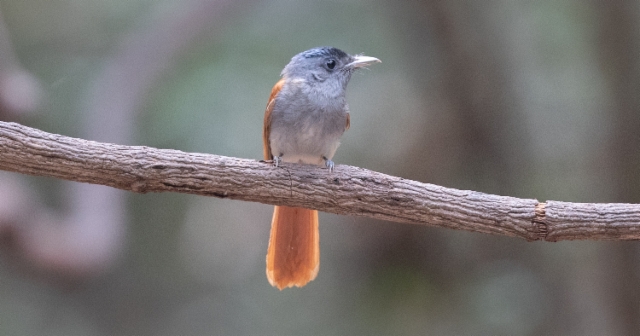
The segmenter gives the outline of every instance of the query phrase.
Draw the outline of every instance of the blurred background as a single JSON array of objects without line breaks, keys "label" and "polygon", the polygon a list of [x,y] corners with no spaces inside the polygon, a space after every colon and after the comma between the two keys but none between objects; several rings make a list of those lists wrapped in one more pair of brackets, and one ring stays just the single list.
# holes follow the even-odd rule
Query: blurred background
[{"label": "blurred background", "polygon": [[[613,0],[448,0],[399,1],[169,0],[0,0],[0,121],[15,121],[50,132],[119,144],[140,145],[257,159],[262,159],[262,117],[271,88],[294,53],[325,44],[380,58],[383,62],[353,76],[348,89],[352,123],[333,161],[443,186],[539,200],[640,203],[640,1]],[[276,290],[267,283],[264,269],[272,206],[177,194],[132,194],[108,188],[0,172],[0,335],[424,335],[631,335],[640,333],[640,248],[636,242],[527,242],[517,239],[321,213],[321,269],[317,279],[302,289]]]}]

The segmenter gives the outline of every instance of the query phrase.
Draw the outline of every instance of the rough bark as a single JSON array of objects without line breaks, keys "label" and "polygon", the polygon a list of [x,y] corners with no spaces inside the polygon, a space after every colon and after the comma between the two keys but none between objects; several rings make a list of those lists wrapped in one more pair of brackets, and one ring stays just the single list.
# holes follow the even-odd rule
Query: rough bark
[{"label": "rough bark", "polygon": [[127,146],[96,142],[48,133],[18,124],[0,122],[0,169],[32,175],[53,177],[73,181],[97,184],[140,193],[155,192],[177,192],[279,205],[305,207],[338,214],[368,217],[392,221],[444,227],[454,229],[518,237],[530,240],[627,240],[640,238],[640,204],[593,204],[554,202],[541,203],[534,199],[522,199],[449,188],[405,179],[351,166],[338,165],[333,172],[313,166],[285,164],[279,168],[262,161],[139,146]]}]

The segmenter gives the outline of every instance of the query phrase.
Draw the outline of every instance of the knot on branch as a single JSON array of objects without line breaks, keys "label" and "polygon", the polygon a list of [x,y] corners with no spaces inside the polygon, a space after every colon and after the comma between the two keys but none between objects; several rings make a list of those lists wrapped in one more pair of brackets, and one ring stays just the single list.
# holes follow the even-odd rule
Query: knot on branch
[{"label": "knot on branch", "polygon": [[546,203],[540,201],[535,207],[535,216],[533,220],[532,219],[533,224],[537,226],[539,238],[541,240],[545,240],[546,236],[547,238],[548,228],[546,222]]}]

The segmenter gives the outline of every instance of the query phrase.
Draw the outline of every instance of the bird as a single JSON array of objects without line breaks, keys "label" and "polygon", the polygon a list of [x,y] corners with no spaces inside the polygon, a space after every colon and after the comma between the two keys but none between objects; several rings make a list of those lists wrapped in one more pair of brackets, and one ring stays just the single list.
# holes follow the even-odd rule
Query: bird
[{"label": "bird", "polygon": [[[339,49],[332,47],[317,47],[300,53],[292,57],[281,73],[281,78],[272,89],[264,114],[263,141],[263,150],[264,158],[278,168],[283,162],[323,166],[331,173],[334,169],[333,157],[340,143],[341,136],[350,126],[350,115],[345,95],[347,85],[354,71],[382,61],[374,57],[359,55],[350,55]],[[266,260],[266,272],[269,283],[281,290],[292,286],[302,287],[317,277],[320,257],[319,245],[318,212],[310,209],[281,206],[275,206],[272,219],[270,236]]]}]

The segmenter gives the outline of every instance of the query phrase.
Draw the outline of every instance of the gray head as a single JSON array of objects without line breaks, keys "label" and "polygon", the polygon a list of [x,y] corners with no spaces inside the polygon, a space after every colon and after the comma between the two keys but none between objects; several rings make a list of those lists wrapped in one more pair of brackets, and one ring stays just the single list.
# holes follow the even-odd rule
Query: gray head
[{"label": "gray head", "polygon": [[367,66],[373,63],[380,62],[377,58],[360,55],[350,55],[337,48],[329,47],[320,47],[308,50],[295,55],[283,70],[281,75],[288,79],[302,79],[313,87],[327,91],[326,93],[339,90],[344,91],[354,70]]}]

